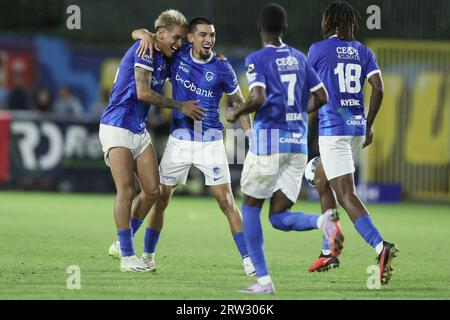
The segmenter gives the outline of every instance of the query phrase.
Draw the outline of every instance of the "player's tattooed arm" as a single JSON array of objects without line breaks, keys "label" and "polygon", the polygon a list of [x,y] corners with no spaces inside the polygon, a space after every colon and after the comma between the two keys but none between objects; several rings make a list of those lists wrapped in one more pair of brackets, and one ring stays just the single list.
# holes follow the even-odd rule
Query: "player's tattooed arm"
[{"label": "player's tattooed arm", "polygon": [[166,97],[154,91],[150,87],[151,71],[142,68],[136,67],[135,70],[135,76],[137,96],[139,100],[155,105],[156,107],[163,108],[178,109],[185,115],[195,120],[200,120],[204,117],[205,113],[205,109],[197,106],[198,101],[186,101],[182,102],[172,99]]},{"label": "player's tattooed arm", "polygon": [[156,41],[155,38],[155,34],[154,34],[150,32],[146,29],[135,29],[132,33],[132,38],[135,40],[141,40],[140,44],[137,50],[136,49],[136,54],[142,58],[144,58],[145,54],[149,52],[150,57],[152,57],[153,51],[153,46]]},{"label": "player's tattooed arm", "polygon": [[381,106],[382,101],[384,93],[384,86],[382,78],[380,73],[376,73],[369,77],[368,81],[372,87],[372,90],[370,100],[370,104],[368,113],[367,117],[366,132],[365,143],[364,141],[363,148],[368,146],[372,143],[373,137],[373,131],[372,127],[375,120],[377,114]]},{"label": "player's tattooed arm", "polygon": [[317,90],[312,92],[310,98],[308,102],[307,111],[308,113],[312,113],[316,111],[321,107],[328,102],[328,95],[326,90],[323,86],[318,89]]},{"label": "player's tattooed arm", "polygon": [[250,95],[246,102],[235,108],[228,108],[227,113],[227,121],[231,122],[235,122],[240,116],[249,114],[255,112],[264,102],[266,98],[265,88],[261,86],[255,86],[251,91]]},{"label": "player's tattooed arm", "polygon": [[[240,89],[238,89],[238,91],[232,95],[229,96],[231,100],[233,109],[237,109],[238,108],[245,103],[245,102]],[[252,129],[252,120],[250,114],[244,114],[239,117],[240,121],[242,127],[245,132]]]}]

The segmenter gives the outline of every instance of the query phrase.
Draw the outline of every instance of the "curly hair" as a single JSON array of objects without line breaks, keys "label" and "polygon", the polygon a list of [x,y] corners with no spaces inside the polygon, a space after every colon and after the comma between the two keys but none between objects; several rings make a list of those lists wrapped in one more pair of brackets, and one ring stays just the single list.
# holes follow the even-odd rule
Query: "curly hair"
[{"label": "curly hair", "polygon": [[358,23],[357,18],[361,19],[359,14],[351,5],[346,2],[342,1],[337,1],[330,4],[325,10],[323,15],[322,26],[322,31],[325,38],[327,38],[337,33],[337,37],[341,40],[351,40],[355,38],[355,30],[358,30],[359,26]]}]

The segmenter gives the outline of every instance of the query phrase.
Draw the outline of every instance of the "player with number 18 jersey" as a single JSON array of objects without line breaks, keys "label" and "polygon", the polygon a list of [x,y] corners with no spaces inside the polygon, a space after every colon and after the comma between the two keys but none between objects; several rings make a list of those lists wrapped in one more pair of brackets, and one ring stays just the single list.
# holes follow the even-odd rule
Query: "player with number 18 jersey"
[{"label": "player with number 18 jersey", "polygon": [[[381,106],[383,95],[383,80],[373,52],[355,39],[355,31],[359,14],[351,5],[344,1],[336,1],[329,4],[323,13],[322,30],[325,40],[314,43],[309,50],[309,61],[324,82],[329,94],[329,102],[319,110],[319,145],[320,159],[317,163],[314,182],[318,191],[321,204],[322,212],[337,210],[338,202],[349,216],[359,234],[376,251],[381,284],[387,284],[392,276],[391,262],[398,250],[395,244],[385,241],[371,219],[367,209],[359,198],[355,189],[354,173],[355,169],[354,160],[360,151],[371,144],[373,139],[373,125],[377,114]],[[330,246],[324,239],[322,246],[322,252],[309,268],[310,272],[327,270],[332,267],[338,267],[340,263],[338,257],[340,253],[339,247]],[[372,88],[367,117],[364,112],[364,103],[363,88],[366,78]]]},{"label": "player with number 18 jersey", "polygon": [[[373,52],[356,40],[347,41],[338,39],[335,34],[327,39],[315,43],[310,47],[308,58],[312,66],[324,83],[329,95],[329,102],[319,110],[319,147],[326,175],[329,180],[345,174],[354,172],[353,155],[361,148],[366,132],[366,118],[364,112],[364,98],[362,89],[366,78],[381,72],[378,66]],[[337,154],[332,154],[329,146],[333,144],[346,144],[350,140],[351,150]]]}]

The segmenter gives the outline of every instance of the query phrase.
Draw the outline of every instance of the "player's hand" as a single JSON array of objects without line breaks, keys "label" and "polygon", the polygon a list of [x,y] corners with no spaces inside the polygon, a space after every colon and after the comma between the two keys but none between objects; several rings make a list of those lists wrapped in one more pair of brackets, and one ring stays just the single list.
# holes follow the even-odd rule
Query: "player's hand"
[{"label": "player's hand", "polygon": [[206,109],[203,108],[196,105],[199,101],[199,100],[193,101],[195,100],[190,100],[192,101],[186,101],[182,103],[182,106],[181,111],[184,115],[189,117],[195,121],[198,120],[202,120],[205,116]]},{"label": "player's hand", "polygon": [[237,110],[234,108],[228,108],[227,111],[226,118],[228,122],[232,123],[236,122],[238,118],[237,114]]},{"label": "player's hand", "polygon": [[146,33],[141,39],[140,45],[139,46],[136,51],[136,54],[143,59],[147,53],[148,50],[150,58],[152,57],[153,51],[153,46],[154,42],[150,33]]},{"label": "player's hand", "polygon": [[220,53],[217,53],[216,56],[217,59],[222,61],[226,61],[227,59],[228,58],[224,55]]},{"label": "player's hand", "polygon": [[362,147],[363,149],[370,145],[372,143],[373,139],[373,132],[372,128],[368,128],[366,132],[365,141]]}]

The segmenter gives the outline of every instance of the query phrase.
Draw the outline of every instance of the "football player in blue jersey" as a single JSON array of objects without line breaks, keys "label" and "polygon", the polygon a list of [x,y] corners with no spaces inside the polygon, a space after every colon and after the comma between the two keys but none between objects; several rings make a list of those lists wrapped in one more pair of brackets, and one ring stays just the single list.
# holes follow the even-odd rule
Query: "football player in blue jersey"
[{"label": "football player in blue jersey", "polygon": [[[117,191],[114,208],[114,214],[119,241],[115,243],[120,246],[121,258],[120,267],[121,271],[143,272],[150,271],[149,267],[135,256],[133,241],[133,220],[130,227],[130,213],[136,215],[149,210],[159,196],[159,178],[157,164],[157,160],[150,136],[146,128],[146,122],[150,104],[160,107],[173,108],[191,119],[202,119],[204,109],[195,105],[196,101],[176,100],[164,97],[160,93],[163,85],[169,75],[169,67],[166,59],[171,57],[177,49],[181,47],[182,41],[186,34],[187,20],[181,13],[175,10],[167,10],[160,15],[155,22],[156,33],[153,56],[139,57],[135,52],[139,45],[138,41],[128,50],[121,61],[115,78],[109,103],[102,116],[100,122],[99,135],[105,157],[106,164],[110,167]],[[134,175],[141,186],[141,191],[132,207],[132,202],[135,195]]]},{"label": "football player in blue jersey", "polygon": [[[372,144],[374,120],[381,105],[383,94],[383,80],[373,52],[355,39],[354,32],[357,25],[357,13],[348,3],[339,1],[329,4],[323,15],[322,27],[325,40],[314,43],[310,48],[308,59],[325,84],[330,96],[328,103],[319,110],[319,140],[320,160],[316,169],[315,184],[320,197],[322,212],[338,208],[333,190],[340,205],[345,209],[358,232],[376,251],[380,268],[381,284],[388,284],[392,274],[391,262],[398,252],[397,245],[385,241],[373,223],[367,209],[356,194],[354,182],[354,158],[358,151]],[[322,251],[318,259],[310,266],[309,271],[322,271],[339,264],[339,260],[329,247],[327,241],[324,241]],[[366,77],[372,88],[367,119],[364,113],[363,87]]]},{"label": "football player in blue jersey", "polygon": [[260,217],[263,204],[266,199],[270,199],[269,219],[274,228],[284,231],[301,231],[321,229],[326,237],[338,252],[342,247],[343,236],[341,232],[336,211],[332,209],[322,216],[289,211],[297,199],[300,191],[303,174],[307,160],[307,113],[315,111],[327,101],[327,93],[323,84],[308,62],[306,56],[296,49],[282,42],[282,38],[287,28],[287,12],[278,4],[271,4],[264,7],[261,12],[258,25],[263,48],[250,54],[245,60],[250,96],[245,104],[228,110],[227,119],[232,122],[242,115],[255,112],[253,134],[251,146],[244,163],[241,179],[241,189],[244,195],[244,203],[242,208],[244,232],[248,250],[256,271],[257,282],[241,292],[263,294],[276,292],[266,262],[263,246],[263,236]]},{"label": "football player in blue jersey", "polygon": [[[200,17],[192,20],[189,25],[188,39],[191,44],[184,45],[174,56],[171,60],[171,72],[172,92],[174,99],[199,100],[198,105],[206,109],[206,115],[202,121],[195,121],[176,110],[172,111],[172,122],[170,135],[160,165],[161,195],[151,210],[148,225],[145,236],[145,246],[143,260],[151,267],[155,266],[155,250],[163,224],[164,213],[168,205],[174,191],[179,184],[185,184],[190,169],[192,165],[201,170],[205,178],[205,184],[211,187],[211,191],[228,221],[234,241],[242,258],[245,274],[254,276],[254,268],[248,255],[242,227],[242,222],[240,213],[235,203],[231,187],[231,181],[228,163],[222,136],[224,127],[219,118],[219,104],[223,93],[227,93],[233,104],[242,104],[244,100],[240,90],[236,75],[229,62],[218,58],[212,50],[216,40],[216,33],[213,23],[206,18]],[[151,35],[144,29],[133,31],[133,38],[138,39],[146,39],[151,44]],[[251,119],[248,114],[240,118],[243,129],[247,132],[251,127]],[[136,218],[143,220],[146,215],[142,215]]]}]

